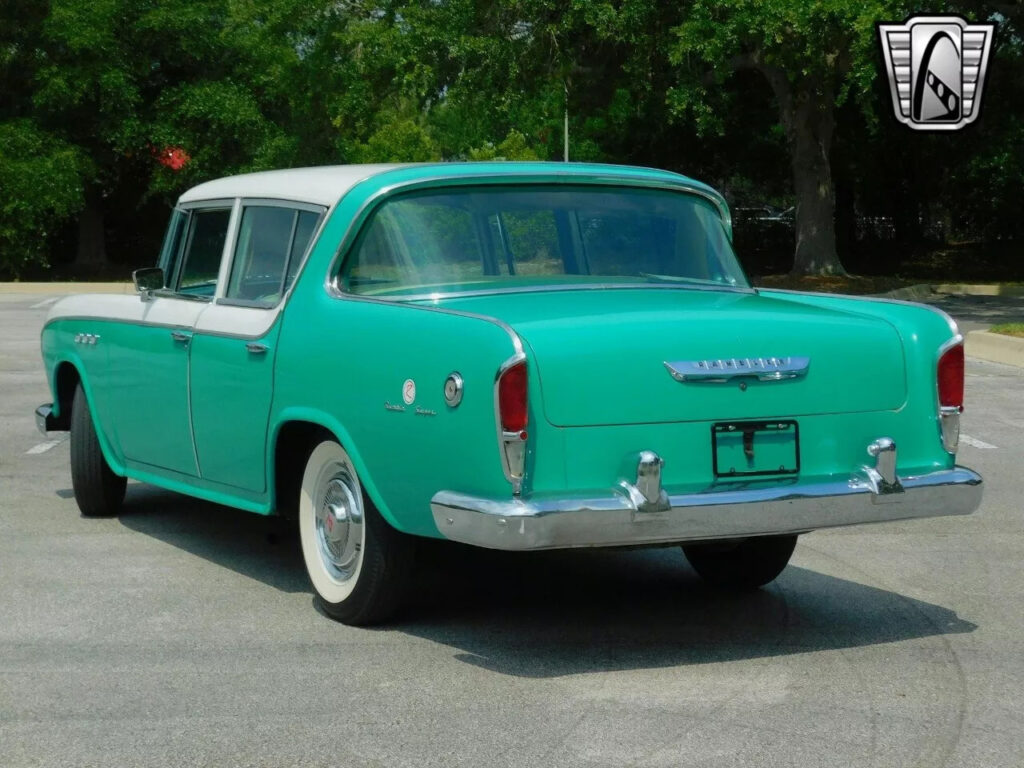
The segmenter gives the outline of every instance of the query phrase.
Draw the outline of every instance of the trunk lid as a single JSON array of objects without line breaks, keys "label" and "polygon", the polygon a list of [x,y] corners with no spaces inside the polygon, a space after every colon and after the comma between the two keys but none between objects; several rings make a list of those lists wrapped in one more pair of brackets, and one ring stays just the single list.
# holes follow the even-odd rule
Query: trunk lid
[{"label": "trunk lid", "polygon": [[[864,314],[810,306],[794,301],[749,293],[670,289],[617,289],[513,293],[440,300],[439,306],[494,316],[512,325],[532,352],[541,392],[531,397],[551,424],[561,427],[785,417],[900,409],[905,401],[907,388],[902,341],[894,327],[884,320]],[[722,382],[679,382],[666,369],[665,362],[740,360],[774,357],[809,357],[807,373],[800,378],[766,381],[745,377]]]}]

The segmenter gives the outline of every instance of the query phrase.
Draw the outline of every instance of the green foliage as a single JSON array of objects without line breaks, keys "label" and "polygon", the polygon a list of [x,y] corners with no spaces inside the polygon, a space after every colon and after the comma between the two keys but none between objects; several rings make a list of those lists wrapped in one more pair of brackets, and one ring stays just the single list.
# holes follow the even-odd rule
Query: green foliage
[{"label": "green foliage", "polygon": [[521,133],[513,129],[508,134],[498,145],[488,142],[481,147],[469,150],[469,159],[476,161],[504,160],[515,161],[535,161],[541,159],[537,152],[528,145],[527,138]]},{"label": "green foliage", "polygon": [[82,156],[74,147],[39,129],[25,118],[0,123],[0,217],[0,271],[18,276],[30,261],[45,261],[47,254],[47,239],[60,225],[81,208],[83,203]]},{"label": "green foliage", "polygon": [[[839,192],[837,218],[865,215],[892,221],[901,237],[916,242],[929,235],[921,221],[943,218],[943,236],[966,231],[1001,239],[1023,235],[1016,194],[1024,182],[1023,66],[1020,4],[944,2],[927,6],[917,0],[687,0],[516,0],[499,4],[469,0],[159,0],[18,0],[0,5],[0,183],[0,269],[10,271],[58,254],[53,233],[88,203],[106,216],[110,256],[123,262],[156,251],[163,206],[193,184],[223,175],[276,167],[345,162],[562,159],[564,117],[569,114],[570,159],[643,164],[678,170],[717,185],[742,204],[793,205],[792,135],[780,107],[787,93],[835,117],[831,175]],[[892,121],[874,24],[922,12],[959,12],[977,21],[1001,14],[983,119],[965,133],[933,137],[910,131]],[[189,159],[178,170],[162,165],[159,154],[174,147]],[[818,136],[827,148],[833,127],[826,119]],[[852,243],[851,227],[839,234]]]}]

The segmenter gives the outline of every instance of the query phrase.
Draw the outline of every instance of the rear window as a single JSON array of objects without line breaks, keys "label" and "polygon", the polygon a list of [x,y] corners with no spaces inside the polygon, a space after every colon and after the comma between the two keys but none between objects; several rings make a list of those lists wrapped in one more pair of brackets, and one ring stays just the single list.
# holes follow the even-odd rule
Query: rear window
[{"label": "rear window", "polygon": [[348,292],[374,295],[504,288],[542,284],[609,283],[669,283],[747,287],[717,210],[711,202],[692,194],[657,189],[559,186],[470,188],[414,193],[386,201],[368,220],[342,268],[341,283]]}]

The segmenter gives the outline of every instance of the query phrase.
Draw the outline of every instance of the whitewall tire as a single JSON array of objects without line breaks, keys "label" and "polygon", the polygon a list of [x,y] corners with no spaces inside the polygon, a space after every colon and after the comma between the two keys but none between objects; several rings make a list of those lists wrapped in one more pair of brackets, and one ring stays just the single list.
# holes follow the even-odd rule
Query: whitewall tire
[{"label": "whitewall tire", "polygon": [[314,447],[307,461],[300,488],[298,516],[301,544],[306,567],[317,601],[326,614],[347,624],[362,625],[378,622],[392,614],[400,599],[411,567],[412,547],[410,539],[392,528],[381,516],[364,492],[351,459],[341,445],[332,440],[325,440]]}]

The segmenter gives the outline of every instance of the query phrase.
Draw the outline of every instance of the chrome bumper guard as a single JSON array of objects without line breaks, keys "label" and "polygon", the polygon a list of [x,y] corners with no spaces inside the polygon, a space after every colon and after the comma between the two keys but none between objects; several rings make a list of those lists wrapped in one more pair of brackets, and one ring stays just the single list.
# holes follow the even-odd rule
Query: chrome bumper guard
[{"label": "chrome bumper guard", "polygon": [[606,495],[493,500],[449,491],[437,492],[431,503],[434,520],[441,534],[448,539],[493,549],[518,550],[665,544],[678,542],[806,532],[820,528],[928,517],[970,514],[979,507],[982,496],[982,476],[962,466],[902,478],[895,474],[895,443],[886,437],[869,445],[868,452],[877,459],[874,467],[865,466],[848,480],[813,483],[721,483],[699,493],[675,494],[655,493],[651,469],[661,461],[650,452],[643,452],[638,463],[638,484],[626,482]]}]

